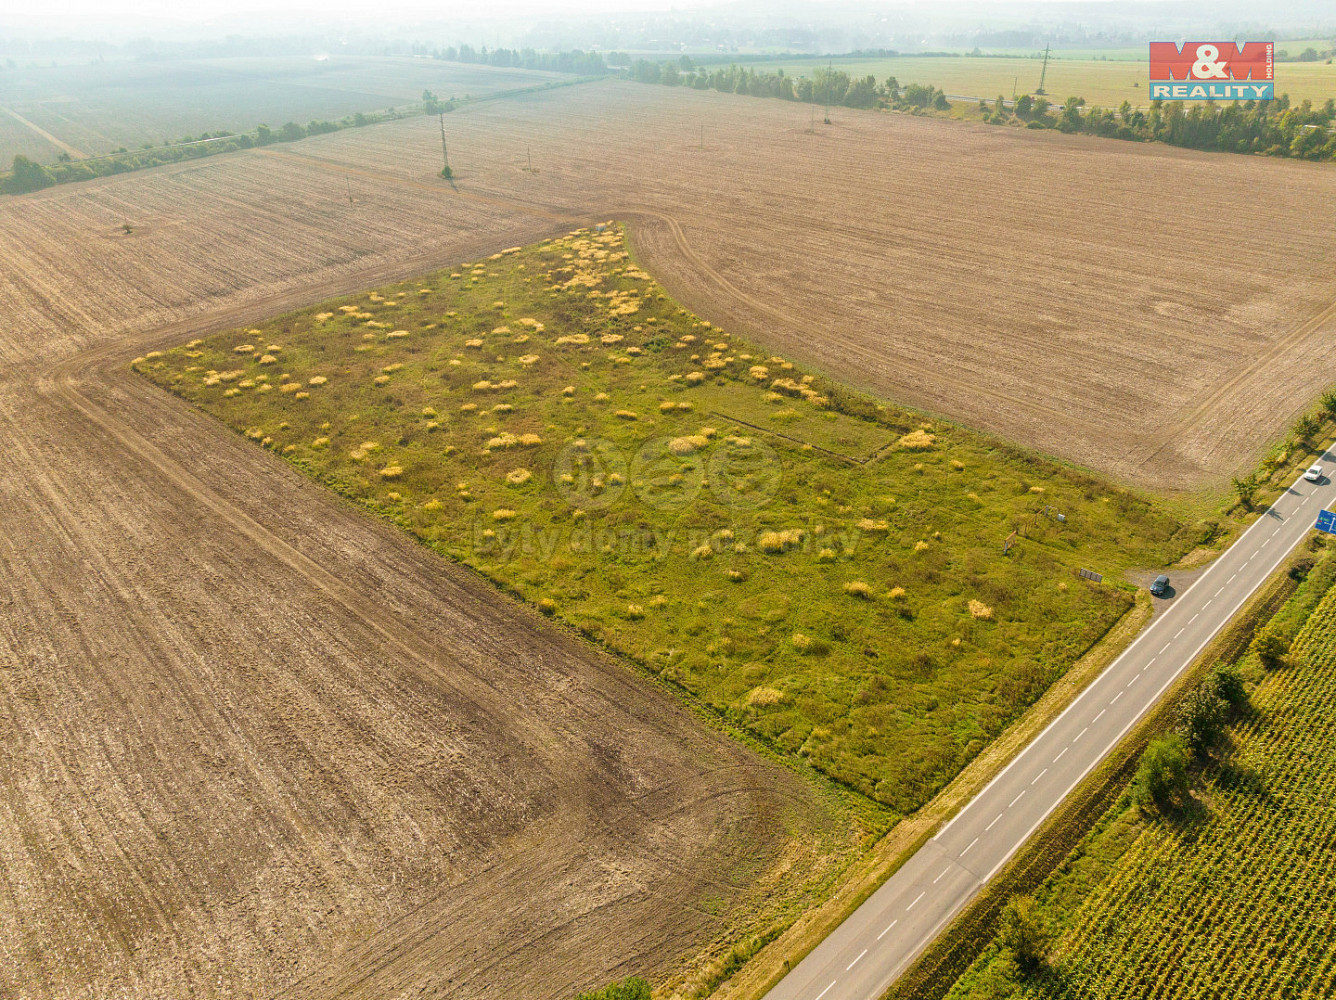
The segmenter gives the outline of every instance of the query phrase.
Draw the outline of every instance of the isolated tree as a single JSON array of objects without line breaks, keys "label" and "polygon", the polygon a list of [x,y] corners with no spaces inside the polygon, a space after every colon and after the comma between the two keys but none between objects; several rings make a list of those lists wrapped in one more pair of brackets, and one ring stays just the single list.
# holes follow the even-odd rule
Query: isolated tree
[{"label": "isolated tree", "polygon": [[1260,487],[1254,475],[1241,478],[1233,478],[1232,483],[1240,503],[1246,510],[1251,510],[1255,504]]},{"label": "isolated tree", "polygon": [[1273,623],[1261,630],[1254,640],[1252,646],[1262,663],[1269,669],[1276,669],[1286,665],[1292,644],[1291,640]]},{"label": "isolated tree", "polygon": [[1230,706],[1218,695],[1214,685],[1209,680],[1187,694],[1179,706],[1177,732],[1182,736],[1189,747],[1200,757],[1205,757],[1220,741],[1224,734]]},{"label": "isolated tree", "polygon": [[1012,896],[999,916],[999,939],[1001,944],[1012,953],[1021,969],[1031,973],[1042,965],[1052,943],[1052,936],[1033,898],[1027,895]]},{"label": "isolated tree", "polygon": [[1153,739],[1142,756],[1133,782],[1132,793],[1134,802],[1143,808],[1157,807],[1164,812],[1169,812],[1185,801],[1188,793],[1188,773],[1189,753],[1183,738],[1176,734],[1166,734]]},{"label": "isolated tree", "polygon": [[1014,109],[1017,116],[1023,118],[1028,117],[1032,111],[1034,106],[1033,98],[1028,94],[1023,94],[1016,100]]},{"label": "isolated tree", "polygon": [[1231,664],[1219,664],[1213,671],[1210,680],[1215,695],[1229,706],[1232,713],[1236,716],[1246,714],[1251,708],[1250,698],[1242,676],[1237,667]]}]

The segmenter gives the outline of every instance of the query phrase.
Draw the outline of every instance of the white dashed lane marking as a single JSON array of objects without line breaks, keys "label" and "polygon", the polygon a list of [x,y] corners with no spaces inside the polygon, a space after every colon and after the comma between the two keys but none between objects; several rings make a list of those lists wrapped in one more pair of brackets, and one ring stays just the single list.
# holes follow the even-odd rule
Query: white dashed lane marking
[{"label": "white dashed lane marking", "polygon": [[1107,709],[1102,709],[1092,721],[1092,724],[1098,721],[1105,713]]},{"label": "white dashed lane marking", "polygon": [[985,832],[989,832],[996,823],[1002,818],[1003,814],[999,813],[991,823],[985,828]]},{"label": "white dashed lane marking", "polygon": [[921,892],[917,898],[906,908],[906,912],[912,910],[917,903],[926,895],[926,892]]},{"label": "white dashed lane marking", "polygon": [[1008,808],[1012,808],[1020,799],[1025,793],[1024,788],[1009,804]]},{"label": "white dashed lane marking", "polygon": [[962,858],[968,853],[971,848],[977,844],[979,838],[977,836],[961,853],[958,857]]},{"label": "white dashed lane marking", "polygon": [[877,940],[879,941],[898,924],[898,919],[894,920],[878,935]]},{"label": "white dashed lane marking", "polygon": [[837,981],[833,981],[819,994],[818,994],[815,1000],[820,1000],[835,986]]},{"label": "white dashed lane marking", "polygon": [[1048,768],[1046,768],[1038,774],[1031,782],[1031,785],[1035,784],[1039,780],[1047,773]]},{"label": "white dashed lane marking", "polygon": [[950,870],[950,866],[949,866],[941,872],[933,881],[934,885],[938,883]]},{"label": "white dashed lane marking", "polygon": [[851,970],[858,962],[863,957],[867,954],[867,949],[865,949],[846,967],[846,971]]},{"label": "white dashed lane marking", "polygon": [[1089,727],[1087,725],[1073,740],[1073,744],[1077,741],[1088,731]]},{"label": "white dashed lane marking", "polygon": [[1067,752],[1070,747],[1064,747],[1062,751],[1054,758],[1053,763],[1056,764]]},{"label": "white dashed lane marking", "polygon": [[1115,697],[1111,700],[1110,705],[1116,704],[1116,703],[1122,696],[1125,692],[1120,690]]}]

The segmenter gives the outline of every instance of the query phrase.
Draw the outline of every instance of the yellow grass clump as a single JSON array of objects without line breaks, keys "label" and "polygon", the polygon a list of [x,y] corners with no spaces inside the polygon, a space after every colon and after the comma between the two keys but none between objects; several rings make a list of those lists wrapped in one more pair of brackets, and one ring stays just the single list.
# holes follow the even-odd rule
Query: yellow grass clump
[{"label": "yellow grass clump", "polygon": [[561,390],[561,394],[566,397],[572,397],[575,393],[575,386],[566,386]]},{"label": "yellow grass clump", "polygon": [[308,385],[313,386],[320,386],[326,384],[328,380],[326,376],[314,376],[308,380]]},{"label": "yellow grass clump", "polygon": [[901,437],[897,442],[897,447],[903,450],[912,451],[923,451],[930,450],[935,446],[936,436],[920,428],[913,431]]},{"label": "yellow grass clump", "polygon": [[474,338],[465,341],[463,345],[467,348],[480,348],[484,345],[481,339]]},{"label": "yellow grass clump", "polygon": [[971,598],[968,603],[968,609],[970,613],[975,619],[984,620],[992,620],[993,616],[993,609],[977,599]]},{"label": "yellow grass clump", "polygon": [[777,553],[786,551],[800,544],[805,536],[805,530],[794,528],[777,531],[769,531],[761,533],[757,539],[757,543],[761,550],[768,553]]},{"label": "yellow grass clump", "polygon": [[529,481],[532,477],[532,473],[529,469],[523,468],[518,468],[506,474],[506,481],[513,485],[521,485]]},{"label": "yellow grass clump", "polygon": [[472,390],[476,392],[482,392],[491,391],[498,387],[488,380],[481,380],[472,384]]},{"label": "yellow grass clump", "polygon": [[516,515],[516,511],[503,508],[498,508],[491,513],[494,520],[501,522],[512,520]]},{"label": "yellow grass clump", "polygon": [[590,343],[590,337],[586,334],[572,334],[562,336],[557,338],[554,343],[558,346],[569,345],[582,345]]},{"label": "yellow grass clump", "polygon": [[394,330],[387,334],[387,338],[395,339],[402,338],[409,336],[409,331],[400,329],[398,330]]},{"label": "yellow grass clump", "polygon": [[600,337],[601,344],[610,345],[618,343],[624,340],[624,336],[620,334],[605,334]]},{"label": "yellow grass clump", "polygon": [[861,530],[866,532],[881,533],[886,533],[889,529],[888,521],[883,520],[876,520],[869,518],[862,518],[857,523],[857,527]]},{"label": "yellow grass clump", "polygon": [[327,437],[318,437],[312,441],[311,447],[314,449],[321,449],[327,447],[331,440]]},{"label": "yellow grass clump", "polygon": [[950,464],[953,469],[957,471],[963,471],[965,467],[964,463],[957,459],[952,459]]},{"label": "yellow grass clump", "polygon": [[904,587],[898,585],[891,588],[888,592],[888,597],[893,600],[900,600],[906,598],[906,591]]},{"label": "yellow grass clump", "polygon": [[670,452],[676,455],[682,456],[691,455],[708,444],[707,439],[699,435],[692,435],[670,439],[668,447]]},{"label": "yellow grass clump", "polygon": [[634,411],[623,409],[614,411],[614,415],[619,418],[624,420],[633,421],[638,419],[638,415]]},{"label": "yellow grass clump", "polygon": [[761,686],[751,690],[746,697],[746,704],[753,707],[769,707],[782,703],[786,696],[782,691],[773,687]]},{"label": "yellow grass clump", "polygon": [[301,391],[302,384],[298,382],[287,382],[280,386],[280,391],[284,393],[295,393]]},{"label": "yellow grass clump", "polygon": [[639,620],[643,618],[645,614],[643,606],[636,604],[628,604],[626,611],[626,617],[631,620]]},{"label": "yellow grass clump", "polygon": [[334,314],[331,312],[321,312],[316,314],[315,319],[319,322],[323,323],[332,318]]},{"label": "yellow grass clump", "polygon": [[233,348],[235,353],[253,353],[255,349],[253,345],[249,344],[242,344]]},{"label": "yellow grass clump", "polygon": [[871,595],[871,591],[869,586],[865,581],[856,580],[844,583],[844,591],[851,596],[861,599],[868,599]]},{"label": "yellow grass clump", "polygon": [[928,541],[921,540],[915,543],[913,551],[917,553],[928,550],[930,547]]},{"label": "yellow grass clump", "polygon": [[702,372],[694,371],[689,373],[685,376],[685,380],[688,384],[695,385],[699,384],[705,380],[707,376]]},{"label": "yellow grass clump", "polygon": [[396,464],[391,464],[379,470],[378,474],[382,479],[391,480],[399,478],[403,475],[404,469],[400,466]]},{"label": "yellow grass clump", "polygon": [[382,374],[377,376],[373,379],[373,383],[378,386],[382,386],[389,383],[391,379],[389,375]]},{"label": "yellow grass clump", "polygon": [[710,544],[706,543],[693,550],[690,554],[691,560],[707,560],[713,557],[714,551]]},{"label": "yellow grass clump", "polygon": [[281,345],[274,344],[270,344],[266,346],[265,351],[271,353],[279,353],[283,349]]},{"label": "yellow grass clump", "polygon": [[259,363],[263,365],[270,365],[276,363],[278,358],[271,354],[265,354],[259,359]]},{"label": "yellow grass clump", "polygon": [[539,355],[529,354],[521,356],[517,359],[520,364],[526,366],[531,366],[539,360]]}]

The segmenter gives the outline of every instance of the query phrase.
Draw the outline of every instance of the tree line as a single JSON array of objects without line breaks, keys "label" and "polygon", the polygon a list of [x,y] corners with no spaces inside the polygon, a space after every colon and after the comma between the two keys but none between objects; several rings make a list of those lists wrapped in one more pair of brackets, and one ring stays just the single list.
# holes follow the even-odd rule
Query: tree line
[{"label": "tree line", "polygon": [[[1118,109],[1087,108],[1084,98],[1071,98],[1056,106],[1043,97],[1024,95],[1009,103],[1000,94],[994,102],[979,101],[980,118],[992,124],[1052,129],[1134,141],[1158,142],[1190,148],[1330,161],[1336,159],[1336,99],[1315,107],[1308,99],[1295,106],[1286,94],[1273,100],[1209,104],[1156,101],[1147,109],[1135,109],[1125,100]],[[943,91],[930,85],[902,84],[893,76],[879,83],[872,75],[859,77],[831,68],[819,68],[809,77],[754,70],[744,66],[706,67],[685,56],[660,63],[639,58],[630,65],[629,78],[638,82],[862,109],[886,108],[916,113],[949,112],[953,108]]]},{"label": "tree line", "polygon": [[496,48],[489,50],[486,46],[476,49],[472,46],[465,44],[432,51],[432,57],[439,60],[498,67],[566,73],[586,76],[607,74],[614,71],[614,67],[627,65],[629,57],[610,52],[606,59],[601,53],[576,50],[557,52],[540,52],[531,48],[516,49]]},{"label": "tree line", "polygon": [[[176,142],[157,146],[147,144],[135,150],[121,149],[105,156],[76,160],[63,152],[56,163],[42,164],[21,155],[15,155],[9,174],[0,176],[0,192],[12,194],[26,193],[59,184],[85,180],[281,142],[291,142],[310,136],[407,117],[408,111],[387,110],[374,113],[356,113],[334,121],[314,119],[305,125],[289,122],[277,129],[264,124],[247,133],[207,132],[198,137],[186,136]],[[451,110],[454,102],[440,102],[424,91],[424,107],[429,96],[440,111]]]}]

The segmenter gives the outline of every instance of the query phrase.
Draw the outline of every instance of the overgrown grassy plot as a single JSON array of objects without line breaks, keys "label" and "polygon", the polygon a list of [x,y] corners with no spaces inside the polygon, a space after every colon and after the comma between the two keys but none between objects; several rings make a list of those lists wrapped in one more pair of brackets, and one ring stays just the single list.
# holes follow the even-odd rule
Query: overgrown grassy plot
[{"label": "overgrown grassy plot", "polygon": [[[1191,544],[1168,515],[1134,494],[1004,447],[983,437],[854,395],[679,309],[630,258],[619,227],[577,233],[136,361],[139,370],[427,542],[685,688],[765,740],[898,811],[919,806],[1113,623],[1131,603],[1127,592],[1077,579],[1078,564],[1114,573],[1126,566],[1169,562]],[[1002,541],[1019,524],[1029,536],[1004,559]]]}]

